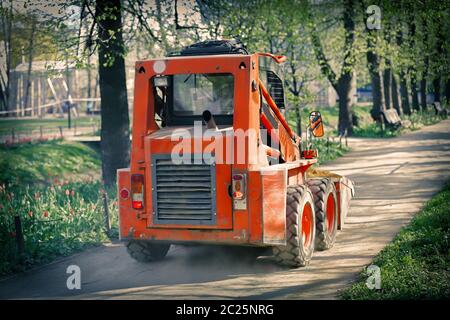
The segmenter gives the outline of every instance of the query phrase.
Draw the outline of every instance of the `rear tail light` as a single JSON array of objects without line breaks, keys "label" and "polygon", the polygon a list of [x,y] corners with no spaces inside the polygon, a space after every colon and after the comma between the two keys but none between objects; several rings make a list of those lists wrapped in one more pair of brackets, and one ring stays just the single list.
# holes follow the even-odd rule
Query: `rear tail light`
[{"label": "rear tail light", "polygon": [[245,175],[243,174],[234,174],[232,178],[232,193],[233,199],[237,200],[241,200],[245,198],[245,192],[246,188]]},{"label": "rear tail light", "polygon": [[144,176],[141,174],[133,174],[131,177],[131,190],[132,208],[137,210],[145,208],[144,207]]}]

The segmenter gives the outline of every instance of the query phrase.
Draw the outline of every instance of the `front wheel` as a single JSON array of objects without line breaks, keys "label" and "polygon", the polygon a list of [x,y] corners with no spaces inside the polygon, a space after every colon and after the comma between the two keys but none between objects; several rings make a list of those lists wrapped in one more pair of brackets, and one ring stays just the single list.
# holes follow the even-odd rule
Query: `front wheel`
[{"label": "front wheel", "polygon": [[131,240],[127,245],[127,251],[130,256],[136,260],[140,262],[147,262],[160,260],[164,258],[167,254],[170,248],[170,244],[153,242],[152,241],[138,240]]},{"label": "front wheel", "polygon": [[291,267],[299,267],[308,265],[313,255],[316,231],[315,222],[315,215],[312,194],[306,185],[297,185],[295,186],[289,186],[287,190],[286,217],[286,245],[273,247],[273,253],[275,258],[280,264]]}]

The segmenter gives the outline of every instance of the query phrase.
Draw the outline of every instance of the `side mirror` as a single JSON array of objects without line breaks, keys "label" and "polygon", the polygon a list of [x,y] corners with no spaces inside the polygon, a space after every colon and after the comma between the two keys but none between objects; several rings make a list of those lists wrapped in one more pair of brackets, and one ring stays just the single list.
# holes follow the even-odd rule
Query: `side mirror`
[{"label": "side mirror", "polygon": [[311,132],[314,137],[320,137],[324,136],[324,130],[321,116],[320,112],[316,111],[314,111],[310,113],[309,118],[309,128]]}]

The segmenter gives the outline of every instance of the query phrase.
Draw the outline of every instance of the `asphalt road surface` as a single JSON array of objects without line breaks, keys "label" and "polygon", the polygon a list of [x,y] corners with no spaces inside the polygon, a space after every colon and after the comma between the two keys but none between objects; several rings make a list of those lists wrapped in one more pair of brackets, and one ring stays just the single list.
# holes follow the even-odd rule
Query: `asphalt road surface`
[{"label": "asphalt road surface", "polygon": [[[122,244],[115,243],[97,247],[27,272],[0,281],[0,299],[20,298],[147,299],[193,299],[197,298],[216,299],[336,299],[338,290],[345,288],[385,245],[389,243],[402,226],[408,223],[413,215],[420,209],[423,203],[439,191],[450,178],[450,119],[436,125],[392,139],[349,139],[352,152],[326,166],[325,168],[350,177],[356,183],[356,197],[353,201],[345,228],[338,233],[336,244],[331,250],[315,253],[309,267],[296,269],[289,269],[278,266],[268,257],[261,257],[253,263],[234,258],[211,247],[173,247],[165,260],[156,263],[142,264],[129,258]],[[69,265],[78,265],[81,270],[81,290],[68,290],[66,286],[67,275],[66,270]]]}]

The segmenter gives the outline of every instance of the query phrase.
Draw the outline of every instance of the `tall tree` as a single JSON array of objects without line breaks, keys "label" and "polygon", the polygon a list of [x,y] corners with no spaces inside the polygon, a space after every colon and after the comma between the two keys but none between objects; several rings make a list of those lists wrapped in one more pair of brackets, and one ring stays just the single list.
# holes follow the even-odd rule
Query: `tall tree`
[{"label": "tall tree", "polygon": [[392,103],[394,108],[400,116],[403,115],[403,111],[402,102],[400,98],[400,92],[397,79],[395,74],[393,72],[392,77]]},{"label": "tall tree", "polygon": [[[402,109],[404,114],[406,115],[410,115],[411,113],[410,105],[409,100],[409,92],[408,87],[407,74],[405,66],[401,65],[399,67],[400,90],[401,102]],[[400,48],[403,44],[403,31],[399,30],[396,37],[397,41],[397,44]]]},{"label": "tall tree", "polygon": [[1,109],[5,110],[9,110],[10,100],[11,74],[12,60],[13,51],[12,50],[12,31],[13,9],[13,1],[11,0],[9,2],[9,6],[3,6],[7,3],[2,1],[0,5],[1,13],[3,39],[4,51],[5,56],[3,60],[4,66],[3,72],[0,72],[0,87]]},{"label": "tall tree", "polygon": [[424,56],[421,77],[419,85],[420,95],[420,105],[423,112],[427,109],[427,86],[429,62],[429,53],[428,38],[427,17],[422,16],[422,28],[421,32],[422,36],[421,35],[422,41],[422,48],[423,48],[422,52]]},{"label": "tall tree", "polygon": [[[438,67],[437,67],[434,73],[434,78],[432,82],[433,86],[434,100],[436,102],[441,102],[441,85],[442,67],[440,66]],[[442,25],[438,24],[437,26],[436,35],[436,39],[435,41],[436,45],[435,49],[437,57],[442,57],[444,54],[444,50],[445,38],[442,29]]]},{"label": "tall tree", "polygon": [[383,90],[385,99],[385,103],[386,109],[390,109],[392,107],[393,101],[393,94],[395,94],[396,93],[392,91],[392,76],[393,78],[392,71],[392,67],[390,59],[386,59],[386,67],[382,73],[383,77]]},{"label": "tall tree", "polygon": [[450,105],[450,76],[448,75],[446,76],[448,77],[445,83],[445,90],[446,104],[449,105]]},{"label": "tall tree", "polygon": [[105,185],[113,185],[116,180],[116,170],[129,166],[130,135],[128,106],[126,84],[126,77],[124,56],[126,52],[122,34],[122,6],[120,0],[96,0],[95,17],[97,23],[98,37],[99,75],[101,104],[101,138],[102,172],[103,178]]},{"label": "tall tree", "polygon": [[[417,75],[418,71],[415,64],[411,63],[409,69],[408,67],[408,72],[410,76],[410,82],[412,102],[412,108],[417,111],[420,110],[418,95],[417,80]],[[414,53],[413,48],[415,48],[417,44],[416,37],[416,23],[412,19],[408,22],[409,38],[408,44],[410,48],[412,48],[413,53],[410,57],[414,57]]]},{"label": "tall tree", "polygon": [[310,12],[310,20],[312,25],[311,38],[313,47],[315,52],[316,58],[323,74],[329,81],[339,96],[339,117],[338,130],[341,135],[346,133],[351,136],[353,132],[353,125],[351,108],[352,106],[352,84],[354,77],[355,55],[356,55],[355,44],[356,36],[355,34],[356,28],[355,24],[356,20],[356,0],[343,0],[342,19],[345,33],[344,38],[343,61],[339,76],[335,72],[331,66],[327,58],[311,11]]},{"label": "tall tree", "polygon": [[[366,54],[368,70],[370,75],[372,87],[373,105],[371,112],[372,118],[377,121],[381,121],[381,113],[386,109],[384,91],[383,80],[380,66],[381,64],[381,57],[379,51],[381,39],[381,30],[369,25],[369,23],[366,23],[365,34],[367,45],[367,49]],[[367,7],[363,4],[363,10]],[[361,3],[364,4],[364,1]]]},{"label": "tall tree", "polygon": [[31,79],[32,69],[34,54],[34,47],[36,23],[35,19],[33,18],[32,20],[30,36],[28,48],[28,62],[27,75],[25,88],[24,107],[25,109],[28,108],[28,103],[30,99],[30,95]]}]

